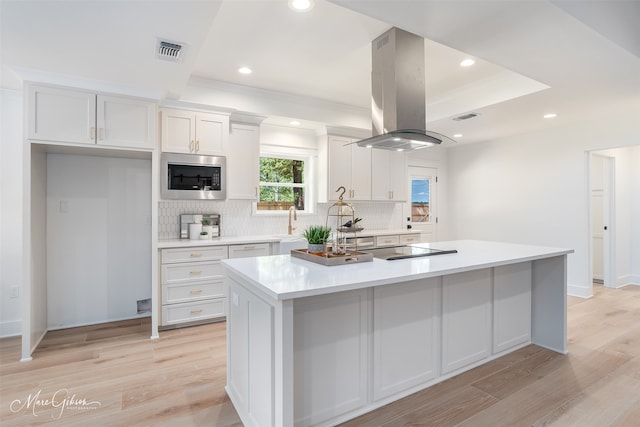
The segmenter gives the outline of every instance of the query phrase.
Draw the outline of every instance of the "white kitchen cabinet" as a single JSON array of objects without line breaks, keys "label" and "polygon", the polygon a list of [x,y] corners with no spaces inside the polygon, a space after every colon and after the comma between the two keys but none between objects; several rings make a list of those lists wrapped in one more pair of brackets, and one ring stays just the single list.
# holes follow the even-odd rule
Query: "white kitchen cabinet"
[{"label": "white kitchen cabinet", "polygon": [[532,273],[530,261],[525,263],[513,264],[494,268],[494,286],[493,290],[494,296],[493,319],[494,330],[493,337],[493,352],[497,353],[521,344],[529,343],[531,339],[531,293]]},{"label": "white kitchen cabinet", "polygon": [[259,186],[260,152],[260,135],[259,126],[232,123],[229,143],[226,148],[227,164],[227,199],[236,199],[257,200],[258,196]]},{"label": "white kitchen cabinet", "polygon": [[165,248],[160,251],[161,271],[161,299],[162,303],[161,326],[173,326],[185,323],[198,322],[214,319],[221,319],[226,316],[226,309],[227,293],[224,283],[224,270],[220,260],[230,258],[238,258],[271,255],[270,243],[249,243],[234,245],[219,245],[172,248]]},{"label": "white kitchen cabinet", "polygon": [[32,140],[79,144],[88,144],[118,147],[150,149],[154,148],[155,104],[146,100],[121,96],[115,96],[74,89],[33,85],[29,85],[28,90],[28,138]]},{"label": "white kitchen cabinet", "polygon": [[380,149],[371,149],[371,192],[372,200],[402,202],[406,200],[406,168],[405,153]]},{"label": "white kitchen cabinet", "polygon": [[371,200],[371,149],[364,148],[353,144],[358,139],[330,135],[328,138],[328,170],[327,174],[328,180],[327,196],[328,200],[337,200],[340,194],[335,191],[341,186],[345,187],[346,191],[344,194],[344,200],[365,201]]},{"label": "white kitchen cabinet", "polygon": [[483,269],[443,276],[442,295],[442,374],[448,373],[489,357],[492,353],[491,339],[492,333],[492,269]]},{"label": "white kitchen cabinet", "polygon": [[249,257],[266,256],[270,255],[270,243],[251,243],[253,244],[231,245],[229,247],[229,258],[238,258]]},{"label": "white kitchen cabinet", "polygon": [[433,379],[439,374],[438,363],[440,320],[440,278],[431,278],[387,286],[373,287],[373,399],[378,400],[388,397]]},{"label": "white kitchen cabinet", "polygon": [[375,239],[375,247],[395,246],[399,245],[400,240],[400,236],[398,235],[387,235],[383,236],[376,236]]},{"label": "white kitchen cabinet", "polygon": [[162,108],[161,113],[161,124],[162,128],[161,143],[163,152],[209,155],[223,155],[228,142],[229,132],[229,116],[225,114],[185,110],[169,108]]},{"label": "white kitchen cabinet", "polygon": [[226,293],[224,287],[224,272],[220,260],[228,258],[228,246],[223,246],[194,247],[162,249],[160,254],[161,262],[161,299],[162,303],[160,325],[164,327],[177,325],[185,323],[206,321],[225,317]]},{"label": "white kitchen cabinet", "polygon": [[352,411],[367,404],[368,348],[368,317],[369,305],[366,290],[356,290],[295,300],[293,311],[293,342],[296,343],[293,358],[293,374],[294,390],[301,390],[294,397],[295,425],[316,425],[346,412]]}]

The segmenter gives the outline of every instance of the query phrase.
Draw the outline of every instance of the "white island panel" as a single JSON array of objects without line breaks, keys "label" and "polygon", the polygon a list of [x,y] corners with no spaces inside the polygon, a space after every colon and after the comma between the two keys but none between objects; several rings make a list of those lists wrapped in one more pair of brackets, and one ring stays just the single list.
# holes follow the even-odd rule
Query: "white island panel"
[{"label": "white island panel", "polygon": [[441,278],[432,278],[403,283],[391,286],[381,286],[373,289],[373,396],[376,401],[433,379],[438,375],[438,355],[440,331],[440,298]]}]

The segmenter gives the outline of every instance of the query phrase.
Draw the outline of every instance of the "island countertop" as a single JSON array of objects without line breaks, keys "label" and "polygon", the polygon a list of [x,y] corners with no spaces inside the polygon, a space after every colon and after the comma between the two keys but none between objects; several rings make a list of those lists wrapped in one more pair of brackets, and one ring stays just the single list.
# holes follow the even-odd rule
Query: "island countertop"
[{"label": "island countertop", "polygon": [[377,259],[367,262],[337,266],[325,266],[285,255],[232,259],[221,261],[227,268],[247,281],[264,294],[276,300],[284,300],[358,289],[387,284],[452,274],[467,271],[569,254],[574,250],[568,249],[486,241],[467,240],[415,244],[414,246],[428,247],[445,250],[456,249],[458,253],[389,261]]}]

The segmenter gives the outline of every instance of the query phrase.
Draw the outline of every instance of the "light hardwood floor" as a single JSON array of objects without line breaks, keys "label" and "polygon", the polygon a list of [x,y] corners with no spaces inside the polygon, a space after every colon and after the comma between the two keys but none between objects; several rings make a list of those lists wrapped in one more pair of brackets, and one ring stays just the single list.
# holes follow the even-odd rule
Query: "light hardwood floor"
[{"label": "light hardwood floor", "polygon": [[[237,426],[241,424],[224,391],[225,377],[225,323],[219,323],[162,332],[159,340],[151,340],[148,320],[136,320],[49,332],[35,353],[33,362],[20,363],[20,338],[0,339],[0,422],[2,426],[56,425],[65,426]],[[573,426],[640,426],[640,286],[613,290],[596,286],[596,297],[586,300],[570,297],[568,322],[570,355],[565,356],[534,346],[527,347],[351,421],[343,426]],[[44,399],[51,399],[56,392],[56,402],[67,402],[67,407],[53,407]],[[43,404],[37,407],[35,400],[29,406],[29,395]]]}]

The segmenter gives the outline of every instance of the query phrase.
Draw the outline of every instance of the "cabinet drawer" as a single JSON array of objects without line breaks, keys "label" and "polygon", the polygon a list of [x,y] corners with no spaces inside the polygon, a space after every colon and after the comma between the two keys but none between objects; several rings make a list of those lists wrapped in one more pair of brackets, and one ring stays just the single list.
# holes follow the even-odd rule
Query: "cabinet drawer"
[{"label": "cabinet drawer", "polygon": [[162,288],[162,304],[167,304],[180,303],[215,298],[221,298],[225,296],[224,285],[223,279],[209,282],[165,285]]},{"label": "cabinet drawer", "polygon": [[409,234],[407,235],[400,235],[399,240],[401,245],[414,243],[418,243],[421,241],[420,234]]},{"label": "cabinet drawer", "polygon": [[224,310],[224,299],[216,299],[199,302],[194,302],[178,304],[166,305],[162,306],[162,326],[186,322],[196,321],[211,318],[221,317],[225,315]]},{"label": "cabinet drawer", "polygon": [[376,239],[376,246],[386,246],[399,245],[399,236],[397,235],[393,235],[389,236],[377,236]]},{"label": "cabinet drawer", "polygon": [[223,268],[219,261],[212,261],[210,262],[184,263],[176,264],[168,264],[162,265],[162,271],[161,276],[163,285],[168,284],[201,281],[213,279],[221,279],[223,276]]},{"label": "cabinet drawer", "polygon": [[357,247],[360,251],[360,249],[373,248],[375,245],[374,237],[363,237],[353,238],[349,237],[348,239],[347,237],[347,245],[354,246],[352,245],[357,245]]},{"label": "cabinet drawer", "polygon": [[178,248],[162,249],[161,254],[161,261],[163,264],[170,263],[184,262],[205,261],[225,259],[228,257],[228,246],[202,246],[200,247]]},{"label": "cabinet drawer", "polygon": [[270,255],[270,247],[269,243],[256,243],[258,244],[235,245],[229,246],[229,258],[239,258],[248,257],[265,256]]}]

